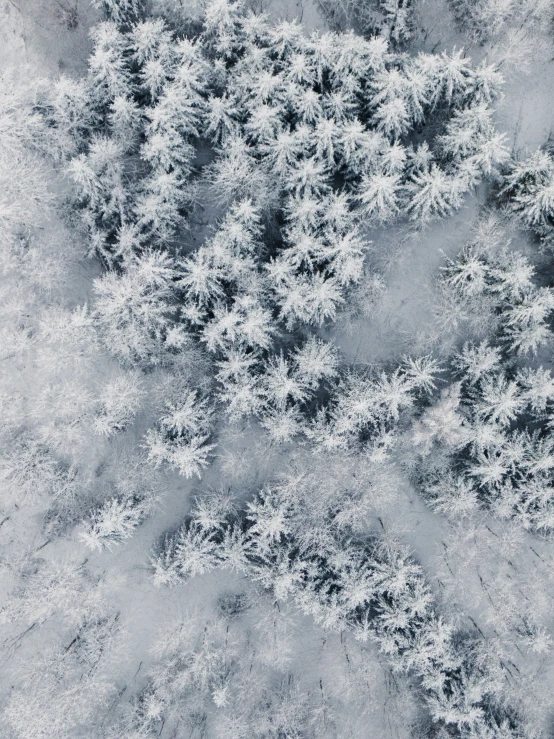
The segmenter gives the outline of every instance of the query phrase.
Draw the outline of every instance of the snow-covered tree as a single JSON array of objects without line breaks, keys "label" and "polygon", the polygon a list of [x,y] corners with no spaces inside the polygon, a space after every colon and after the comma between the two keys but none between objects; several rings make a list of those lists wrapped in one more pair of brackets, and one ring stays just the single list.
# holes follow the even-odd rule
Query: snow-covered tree
[{"label": "snow-covered tree", "polygon": [[94,282],[95,298],[95,312],[103,339],[110,352],[123,361],[130,363],[137,362],[156,363],[163,360],[164,354],[187,343],[187,335],[183,325],[175,320],[176,302],[175,282],[178,275],[173,260],[163,252],[148,251],[144,255],[135,257],[125,264],[121,274],[111,270]]},{"label": "snow-covered tree", "polygon": [[552,243],[554,226],[554,158],[549,149],[537,151],[521,161],[511,161],[502,183],[501,196],[506,199],[507,208],[520,219],[524,225],[532,229],[547,245]]},{"label": "snow-covered tree", "polygon": [[56,143],[60,150],[62,156],[67,157],[77,152],[82,146],[83,141],[88,139],[98,122],[95,112],[92,108],[90,98],[90,93],[85,81],[75,80],[62,75],[54,84],[48,102],[51,107],[50,117],[56,129]]},{"label": "snow-covered tree", "polygon": [[401,178],[399,174],[387,174],[383,172],[376,172],[365,176],[361,180],[359,197],[364,215],[377,222],[386,222],[391,220],[400,212],[398,207]]},{"label": "snow-covered tree", "polygon": [[109,549],[129,538],[133,535],[135,529],[146,516],[151,503],[147,503],[139,498],[130,498],[124,499],[114,498],[107,501],[101,506],[93,510],[79,533],[80,540],[91,549],[96,550]]},{"label": "snow-covered tree", "polygon": [[129,23],[135,21],[140,15],[143,5],[142,0],[92,0],[94,6],[104,11],[108,19],[121,24]]},{"label": "snow-covered tree", "polygon": [[295,372],[292,366],[281,354],[273,360],[269,362],[264,373],[263,381],[264,391],[269,402],[279,409],[285,409],[289,400],[295,402],[303,402],[307,397],[307,390],[304,377],[301,373]]},{"label": "snow-covered tree", "polygon": [[108,383],[103,389],[99,399],[101,404],[93,423],[93,428],[96,433],[109,437],[116,433],[125,429],[132,421],[140,405],[143,394],[140,385],[140,378],[131,372],[116,378]]},{"label": "snow-covered tree", "polygon": [[156,583],[160,585],[173,584],[183,579],[188,579],[206,573],[219,564],[217,545],[213,537],[213,533],[198,526],[184,525],[175,536],[164,540],[162,551],[152,559]]},{"label": "snow-covered tree", "polygon": [[305,344],[297,349],[294,357],[298,373],[303,382],[307,382],[311,388],[316,387],[323,380],[329,381],[336,377],[338,365],[338,359],[336,351],[332,344],[325,343],[315,337],[311,337]]},{"label": "snow-covered tree", "polygon": [[61,464],[35,434],[23,432],[6,445],[0,458],[0,474],[5,495],[5,503],[14,503],[18,506],[28,502],[32,502],[43,497],[55,499],[68,493],[72,496],[78,492],[79,484],[75,477],[74,470]]},{"label": "snow-covered tree", "polygon": [[159,419],[158,428],[147,432],[146,443],[149,461],[156,466],[166,462],[187,478],[194,476],[201,477],[202,470],[210,464],[210,453],[214,446],[208,443],[212,428],[212,413],[207,399],[198,398],[197,390],[188,390],[178,402],[168,404],[165,414]]},{"label": "snow-covered tree", "polygon": [[[97,25],[92,29],[91,34],[94,46],[89,61],[90,85],[94,101],[100,110],[106,109],[115,98],[127,95],[132,88],[132,76],[127,62],[128,48],[128,38],[118,27],[116,21],[107,21]],[[114,6],[118,0],[110,1]]]},{"label": "snow-covered tree", "polygon": [[408,188],[411,195],[409,209],[414,220],[425,223],[437,217],[446,217],[461,205],[461,194],[464,188],[460,189],[460,183],[456,178],[446,173],[433,162],[429,169],[413,175],[413,179]]}]

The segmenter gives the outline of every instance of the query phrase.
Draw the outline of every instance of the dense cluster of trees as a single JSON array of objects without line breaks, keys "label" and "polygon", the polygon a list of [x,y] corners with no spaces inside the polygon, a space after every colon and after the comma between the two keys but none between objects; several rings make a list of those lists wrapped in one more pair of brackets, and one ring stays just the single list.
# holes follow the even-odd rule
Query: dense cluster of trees
[{"label": "dense cluster of trees", "polygon": [[[506,151],[491,122],[491,107],[501,79],[495,70],[484,65],[474,69],[460,53],[412,57],[390,51],[383,37],[366,41],[352,34],[327,34],[305,38],[299,26],[288,22],[272,28],[263,18],[245,13],[239,2],[211,4],[206,10],[203,29],[195,38],[182,37],[160,20],[138,20],[139,6],[119,4],[105,6],[110,19],[95,28],[88,77],[80,82],[62,78],[42,108],[55,151],[75,187],[75,204],[93,251],[102,258],[109,271],[94,281],[94,325],[105,347],[126,366],[143,368],[173,363],[177,355],[204,348],[214,355],[218,393],[232,419],[256,414],[276,441],[287,441],[301,433],[307,407],[334,371],[333,350],[313,341],[298,352],[283,333],[332,321],[345,301],[345,290],[367,275],[364,265],[367,244],[360,224],[380,225],[408,213],[420,224],[458,208],[464,193],[506,160]],[[198,474],[208,461],[210,429],[201,402],[186,428],[175,422],[177,408],[159,419],[159,430],[149,435],[150,458],[156,463],[166,460],[187,476]],[[178,246],[206,191],[228,208],[211,240],[187,256]],[[123,428],[116,415],[128,416],[135,401],[128,392],[129,407],[99,413],[95,427]],[[196,162],[207,147],[214,160],[206,167]],[[314,435],[328,435],[323,413]],[[346,393],[354,393],[354,380],[348,379]],[[391,385],[402,384],[397,373]]]},{"label": "dense cluster of trees", "polygon": [[[473,65],[463,52],[409,53],[413,3],[408,0],[350,0],[332,4],[334,28],[355,27],[366,35],[340,30],[307,35],[296,21],[276,24],[231,0],[183,4],[158,0],[150,16],[141,0],[93,0],[105,19],[91,30],[92,49],[84,77],[31,82],[3,72],[0,87],[0,247],[1,297],[0,360],[8,370],[1,378],[0,526],[10,530],[0,561],[12,592],[0,617],[10,629],[25,629],[4,644],[10,660],[28,634],[59,635],[2,698],[10,737],[142,737],[179,735],[237,737],[341,736],[331,717],[333,704],[366,701],[365,674],[347,654],[350,696],[329,697],[322,686],[288,672],[286,654],[252,637],[245,613],[264,611],[276,641],[287,602],[341,641],[356,639],[360,663],[378,653],[424,714],[410,720],[418,736],[470,739],[535,739],[523,708],[506,691],[506,665],[479,629],[464,631],[437,603],[422,568],[401,542],[374,529],[381,509],[410,473],[423,497],[440,513],[464,519],[480,508],[544,537],[554,530],[554,380],[547,365],[554,292],[540,282],[531,259],[511,247],[498,214],[481,219],[471,242],[443,268],[437,286],[456,350],[451,356],[409,356],[372,367],[348,364],[325,332],[369,286],[385,289],[368,260],[370,241],[387,224],[419,229],[454,212],[483,179],[495,179],[493,204],[551,248],[554,243],[554,157],[549,146],[521,160],[512,158],[492,120],[502,79],[497,65]],[[201,493],[181,528],[160,540],[151,560],[156,585],[175,585],[222,567],[248,579],[249,595],[233,592],[218,600],[214,617],[190,618],[163,636],[148,674],[128,703],[113,677],[112,647],[125,641],[118,610],[105,596],[105,576],[75,559],[36,556],[61,534],[96,561],[130,538],[159,506],[168,488],[202,476],[218,456],[218,433],[230,427],[233,434],[257,434],[293,471],[250,491]],[[455,1],[459,20],[482,29],[496,3]],[[518,628],[540,654],[548,650],[549,636],[526,612]],[[530,27],[542,22],[546,7],[524,4]],[[502,23],[517,24],[523,11],[508,1]],[[30,534],[24,512],[38,522]]]},{"label": "dense cluster of trees", "polygon": [[380,35],[386,38],[396,47],[407,43],[412,38],[414,30],[414,0],[337,0],[333,2],[323,0],[321,4],[326,19],[330,26],[343,30],[349,27],[353,27],[361,31],[365,36]]},{"label": "dense cluster of trees", "polygon": [[[136,699],[106,730],[108,736],[118,739],[130,736],[153,737],[167,733],[182,733],[239,739],[285,736],[304,736],[310,739],[337,736],[344,730],[363,734],[366,728],[369,711],[358,718],[360,698],[368,702],[375,690],[375,675],[382,679],[386,674],[370,645],[356,642],[347,635],[326,634],[322,646],[311,650],[312,658],[319,668],[326,658],[332,662],[332,679],[295,674],[291,661],[291,636],[298,624],[285,604],[272,604],[255,589],[222,593],[208,616],[189,612],[175,623],[164,626],[152,648],[156,661]],[[394,677],[399,690],[407,686],[400,674]],[[349,716],[339,720],[340,711],[349,710]]]},{"label": "dense cluster of trees", "polygon": [[[244,14],[239,3],[214,3],[207,9],[202,33],[196,39],[180,38],[159,20],[121,26],[106,21],[95,29],[89,76],[82,83],[61,79],[46,113],[59,135],[60,146],[92,248],[128,286],[139,262],[152,246],[170,245],[185,226],[206,183],[221,202],[239,201],[223,222],[212,246],[185,261],[190,297],[208,311],[182,310],[182,328],[211,319],[216,306],[241,311],[239,297],[245,292],[260,302],[262,326],[279,311],[282,321],[320,324],[333,316],[344,299],[344,289],[359,280],[366,248],[359,224],[382,224],[407,213],[418,223],[446,215],[461,204],[464,193],[506,160],[507,152],[491,121],[491,106],[502,78],[491,66],[472,67],[461,53],[411,56],[390,52],[383,37],[366,41],[352,34],[327,34],[305,38],[299,26],[291,22],[272,28],[261,17]],[[116,275],[105,276],[100,297],[118,290]],[[225,254],[221,245],[230,229],[235,229],[237,244]],[[208,167],[198,165],[199,153],[207,147],[216,156]],[[151,332],[165,328],[165,322],[153,309]],[[163,287],[160,282],[153,294],[161,307]],[[261,218],[273,225],[261,239]],[[234,268],[222,277],[231,258]],[[249,234],[238,235],[239,223]]]},{"label": "dense cluster of trees", "polygon": [[360,537],[343,517],[347,500],[321,500],[315,476],[293,475],[282,483],[263,489],[244,511],[233,511],[229,495],[221,494],[201,499],[177,534],[167,536],[153,559],[155,578],[160,585],[173,584],[205,573],[218,566],[244,573],[257,580],[280,601],[292,596],[302,610],[326,628],[333,630],[351,630],[363,641],[371,637],[376,640],[396,670],[414,673],[420,677],[431,719],[444,729],[447,736],[473,737],[491,735],[520,737],[520,722],[517,713],[503,705],[502,693],[503,673],[500,661],[487,652],[486,645],[473,635],[458,633],[435,612],[432,596],[420,568],[400,545],[385,537]]},{"label": "dense cluster of trees", "polygon": [[480,222],[473,239],[456,258],[444,267],[441,277],[442,288],[453,293],[457,315],[467,321],[475,336],[451,360],[452,382],[437,401],[416,421],[411,438],[422,460],[418,467],[419,482],[425,494],[439,509],[454,515],[468,515],[481,504],[500,517],[517,519],[523,528],[550,535],[553,525],[552,471],[553,467],[552,408],[554,397],[554,383],[549,366],[537,361],[552,344],[551,316],[554,309],[554,294],[551,288],[538,285],[533,265],[522,253],[512,249],[499,217],[492,215]]},{"label": "dense cluster of trees", "polygon": [[449,0],[460,28],[466,35],[470,43],[475,43],[485,47],[490,57],[505,69],[518,73],[529,67],[537,60],[551,53],[553,40],[551,26],[554,7],[552,0]]},{"label": "dense cluster of trees", "polygon": [[[330,33],[306,38],[297,24],[285,23],[273,28],[261,17],[247,14],[239,3],[221,2],[207,6],[201,29],[184,36],[161,20],[143,20],[140,4],[112,2],[103,5],[109,19],[94,28],[88,76],[82,80],[61,79],[47,92],[43,90],[29,120],[42,131],[32,136],[63,168],[74,187],[70,222],[85,229],[92,253],[100,256],[108,270],[94,281],[92,312],[72,313],[71,322],[88,330],[77,338],[86,353],[102,344],[127,371],[101,391],[93,429],[109,437],[127,427],[141,403],[140,370],[177,365],[183,355],[214,354],[215,391],[233,419],[257,414],[275,441],[288,441],[303,432],[315,402],[336,371],[333,349],[310,339],[298,350],[292,330],[309,335],[305,325],[317,327],[335,318],[345,299],[345,291],[368,275],[365,263],[367,244],[360,225],[389,223],[407,212],[419,224],[458,208],[464,193],[506,160],[506,151],[491,122],[491,107],[501,79],[492,67],[473,68],[461,53],[411,56],[389,50],[385,39]],[[193,403],[179,398],[148,436],[149,458],[156,464],[166,461],[187,476],[200,473],[210,457],[209,398]],[[227,209],[211,239],[187,256],[187,229],[206,193]],[[398,403],[393,393],[406,394],[415,380],[395,372],[376,404]],[[331,414],[343,413],[337,424],[364,425],[341,399],[330,401]],[[309,437],[333,436],[324,410]],[[356,379],[341,380],[335,395],[356,393]],[[210,165],[199,164],[207,149]]]}]

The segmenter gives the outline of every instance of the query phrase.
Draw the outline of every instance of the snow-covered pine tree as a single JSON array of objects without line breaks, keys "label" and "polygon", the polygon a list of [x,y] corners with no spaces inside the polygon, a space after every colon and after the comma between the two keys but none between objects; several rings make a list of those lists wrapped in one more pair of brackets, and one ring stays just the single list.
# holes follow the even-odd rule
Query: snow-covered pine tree
[{"label": "snow-covered pine tree", "polygon": [[[55,499],[63,496],[65,492],[72,493],[71,487],[79,488],[73,470],[67,468],[57,460],[35,434],[29,433],[22,433],[8,441],[0,458],[0,474],[5,495],[5,504],[19,506],[27,502],[33,502],[43,497]],[[73,493],[77,492],[74,488]]]},{"label": "snow-covered pine tree", "polygon": [[176,294],[175,285],[178,275],[174,262],[166,252],[147,251],[141,256],[134,256],[125,264],[121,274],[111,270],[94,282],[95,298],[95,313],[104,343],[111,352],[125,363],[160,363],[173,351],[187,343],[187,335],[183,325],[176,320]]},{"label": "snow-covered pine tree", "polygon": [[63,75],[54,84],[47,101],[50,107],[47,114],[56,130],[56,134],[53,141],[59,150],[58,156],[64,159],[76,154],[83,147],[83,141],[88,140],[98,121],[90,99],[90,91],[85,80],[74,80]]},{"label": "snow-covered pine tree", "polygon": [[126,25],[136,21],[141,15],[144,5],[143,0],[92,0],[93,5],[103,11],[108,19],[113,21],[119,24]]},{"label": "snow-covered pine tree", "polygon": [[190,390],[182,394],[178,402],[168,404],[165,414],[159,419],[158,428],[147,432],[145,445],[148,451],[148,460],[157,467],[165,461],[187,478],[194,476],[201,477],[202,470],[210,464],[210,453],[214,446],[208,443],[212,429],[212,412],[208,399],[198,397],[197,391]]},{"label": "snow-covered pine tree", "polygon": [[507,208],[517,216],[523,224],[533,230],[537,235],[548,246],[554,243],[554,157],[549,147],[539,150],[521,161],[515,161],[511,162],[503,179],[500,194],[501,198],[506,202]]},{"label": "snow-covered pine tree", "polygon": [[326,343],[315,337],[310,337],[305,344],[295,350],[294,358],[299,376],[312,388],[317,387],[322,380],[331,381],[336,377],[338,369],[338,360],[336,348],[331,344]]},{"label": "snow-covered pine tree", "polygon": [[116,497],[106,501],[103,505],[93,510],[83,524],[79,533],[80,540],[89,548],[95,550],[110,549],[115,545],[119,544],[133,535],[135,529],[144,520],[151,506],[151,501],[147,502],[139,498],[120,498]]},{"label": "snow-covered pine tree", "polygon": [[93,50],[89,59],[89,86],[93,105],[97,108],[99,114],[104,114],[112,101],[118,97],[127,95],[133,91],[133,80],[129,65],[130,48],[128,36],[118,26],[116,22],[106,21],[95,26],[90,33],[93,41]]},{"label": "snow-covered pine tree", "polygon": [[99,399],[100,407],[93,421],[93,428],[96,433],[109,437],[125,429],[132,421],[140,406],[143,395],[139,376],[133,373],[125,373],[124,375],[117,376],[102,389]]},{"label": "snow-covered pine tree", "polygon": [[96,137],[91,140],[87,154],[80,154],[72,159],[67,167],[66,172],[76,185],[78,203],[82,210],[83,221],[93,240],[94,248],[109,263],[111,258],[109,241],[121,225],[127,221],[129,210],[129,194],[124,181],[124,152],[115,139],[100,137]]}]

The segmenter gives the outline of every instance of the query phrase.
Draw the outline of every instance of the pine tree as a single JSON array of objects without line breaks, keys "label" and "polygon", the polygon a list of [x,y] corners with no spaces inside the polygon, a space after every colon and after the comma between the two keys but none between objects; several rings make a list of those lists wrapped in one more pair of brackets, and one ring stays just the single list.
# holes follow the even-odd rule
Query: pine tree
[{"label": "pine tree", "polygon": [[270,348],[272,337],[276,331],[270,311],[260,305],[256,299],[249,296],[236,299],[231,309],[220,303],[215,305],[213,310],[214,316],[203,330],[203,340],[211,351],[222,350],[228,350],[239,346],[266,349]]},{"label": "pine tree", "polygon": [[333,278],[326,278],[320,273],[316,273],[299,282],[305,297],[305,312],[300,314],[295,311],[298,317],[303,318],[307,315],[307,321],[317,326],[321,326],[328,320],[334,320],[336,316],[338,307],[344,302],[344,298],[338,282]]},{"label": "pine tree", "polygon": [[204,248],[200,248],[189,259],[185,260],[181,263],[181,268],[183,273],[178,284],[180,287],[184,288],[188,295],[192,295],[200,304],[211,303],[223,296],[223,289],[221,285],[222,277],[222,270],[216,265],[214,265],[212,254]]},{"label": "pine tree", "polygon": [[504,144],[505,136],[496,133],[492,123],[492,111],[485,102],[455,112],[447,124],[445,133],[439,139],[444,154],[458,164],[468,159],[476,164],[486,176],[498,170],[498,167],[507,161],[509,154]]},{"label": "pine tree", "polygon": [[32,501],[44,496],[55,498],[62,496],[67,489],[72,487],[73,479],[73,473],[71,469],[65,468],[52,454],[36,435],[31,433],[22,433],[14,439],[5,448],[0,458],[0,473],[7,502],[14,502],[18,506],[28,501]]},{"label": "pine tree", "polygon": [[98,8],[103,10],[108,19],[120,24],[132,22],[140,16],[142,8],[142,0],[93,0],[93,5]]},{"label": "pine tree", "polygon": [[211,530],[216,531],[222,528],[228,523],[228,519],[232,517],[236,514],[236,510],[230,490],[216,490],[205,495],[200,496],[195,499],[191,514],[193,521],[206,531]]},{"label": "pine tree", "polygon": [[455,450],[466,445],[468,440],[469,430],[465,424],[463,416],[459,413],[460,397],[460,388],[456,384],[442,392],[440,401],[425,411],[421,418],[415,422],[412,431],[412,440],[415,445],[420,448],[420,453],[424,455],[431,454],[433,442],[438,442],[444,447]]},{"label": "pine tree", "polygon": [[271,440],[279,444],[283,444],[291,442],[303,432],[304,425],[302,416],[297,407],[293,406],[288,408],[283,408],[271,409],[263,415],[261,423],[268,433]]},{"label": "pine tree", "polygon": [[237,421],[244,417],[252,415],[257,415],[262,411],[264,395],[260,379],[248,373],[241,373],[223,381],[221,390],[218,393],[218,398],[224,405],[225,411],[232,421]]},{"label": "pine tree", "polygon": [[96,245],[96,249],[107,262],[111,262],[110,249],[107,242],[128,218],[128,196],[124,183],[124,173],[123,150],[114,139],[103,137],[96,137],[91,140],[87,154],[81,154],[71,160],[66,171],[78,187],[80,204],[84,208],[83,219],[89,230],[91,237],[97,236],[101,239]]},{"label": "pine tree", "polygon": [[96,433],[109,437],[125,429],[132,421],[139,408],[143,395],[139,376],[129,373],[113,379],[103,388],[100,397],[100,408],[93,422],[93,427]]},{"label": "pine tree", "polygon": [[376,172],[368,175],[364,175],[359,187],[359,199],[362,205],[362,213],[378,223],[390,221],[399,214],[400,187],[401,177],[397,174],[386,174],[382,172]]},{"label": "pine tree", "polygon": [[522,402],[519,389],[515,382],[508,381],[501,374],[495,378],[485,379],[482,384],[482,399],[478,406],[478,413],[483,418],[489,418],[493,421],[498,421],[501,425],[505,425],[515,418],[522,407]]},{"label": "pine tree", "polygon": [[104,548],[110,549],[133,535],[135,529],[145,517],[148,511],[148,506],[143,500],[134,498],[121,499],[115,498],[107,501],[100,507],[92,511],[88,519],[83,525],[79,537],[88,548],[100,550]]},{"label": "pine tree", "polygon": [[297,367],[297,373],[308,386],[312,388],[316,388],[322,380],[332,381],[336,376],[338,372],[338,359],[336,350],[332,344],[325,343],[316,337],[311,337],[303,346],[296,349],[294,356],[294,360]]},{"label": "pine tree", "polygon": [[507,199],[508,208],[518,216],[525,225],[536,231],[539,236],[543,238],[549,237],[554,226],[554,159],[548,151],[540,150],[520,162],[512,162],[504,178],[501,194]]},{"label": "pine tree", "polygon": [[158,428],[147,432],[145,445],[148,451],[148,460],[157,467],[165,461],[187,478],[194,476],[201,477],[202,470],[210,464],[210,453],[214,446],[208,443],[212,428],[212,410],[207,399],[199,399],[197,391],[189,390],[184,392],[178,403],[168,403],[165,414],[159,419]]},{"label": "pine tree", "polygon": [[455,367],[464,374],[464,379],[471,384],[480,381],[499,369],[501,361],[501,353],[498,348],[489,346],[486,342],[482,342],[478,345],[467,343],[464,346],[460,354],[455,357],[454,362]]},{"label": "pine tree", "polygon": [[53,122],[56,127],[57,143],[61,150],[61,156],[66,157],[76,153],[81,146],[83,140],[87,140],[98,121],[91,106],[89,89],[84,81],[77,81],[62,75],[54,84],[49,100],[52,109],[50,115]]},{"label": "pine tree", "polygon": [[423,171],[412,176],[412,180],[407,187],[410,198],[408,209],[413,219],[425,223],[435,218],[448,216],[461,202],[459,185],[454,178],[446,174],[434,162],[428,171]]},{"label": "pine tree", "polygon": [[136,151],[139,137],[139,133],[142,126],[142,121],[140,108],[134,100],[125,96],[117,96],[113,101],[111,105],[108,119],[112,134],[117,142],[124,152],[129,153]]},{"label": "pine tree", "polygon": [[167,254],[150,251],[140,257],[136,257],[126,264],[122,273],[108,272],[94,283],[96,302],[95,309],[104,342],[111,352],[125,362],[137,362],[156,363],[162,360],[174,321],[175,294],[173,288],[173,283],[177,275],[173,262]]},{"label": "pine tree", "polygon": [[162,431],[151,431],[147,432],[146,443],[148,450],[148,460],[157,467],[166,462],[186,478],[190,478],[194,476],[201,478],[203,469],[209,466],[211,460],[210,453],[214,446],[206,443],[209,439],[208,435],[200,436],[170,438]]},{"label": "pine tree", "polygon": [[265,368],[263,379],[264,392],[269,402],[277,408],[284,411],[289,401],[300,403],[307,399],[308,395],[304,377],[299,373],[294,371],[292,364],[281,354],[269,361]]},{"label": "pine tree", "polygon": [[519,372],[517,378],[518,385],[524,389],[524,398],[531,408],[534,413],[543,413],[554,399],[554,380],[551,375],[551,371],[542,367],[535,369],[527,367]]},{"label": "pine tree", "polygon": [[89,76],[93,99],[102,113],[116,97],[129,95],[132,91],[132,78],[127,61],[128,47],[127,37],[121,32],[115,22],[107,21],[94,27],[91,33],[94,45],[93,51],[89,59]]}]

